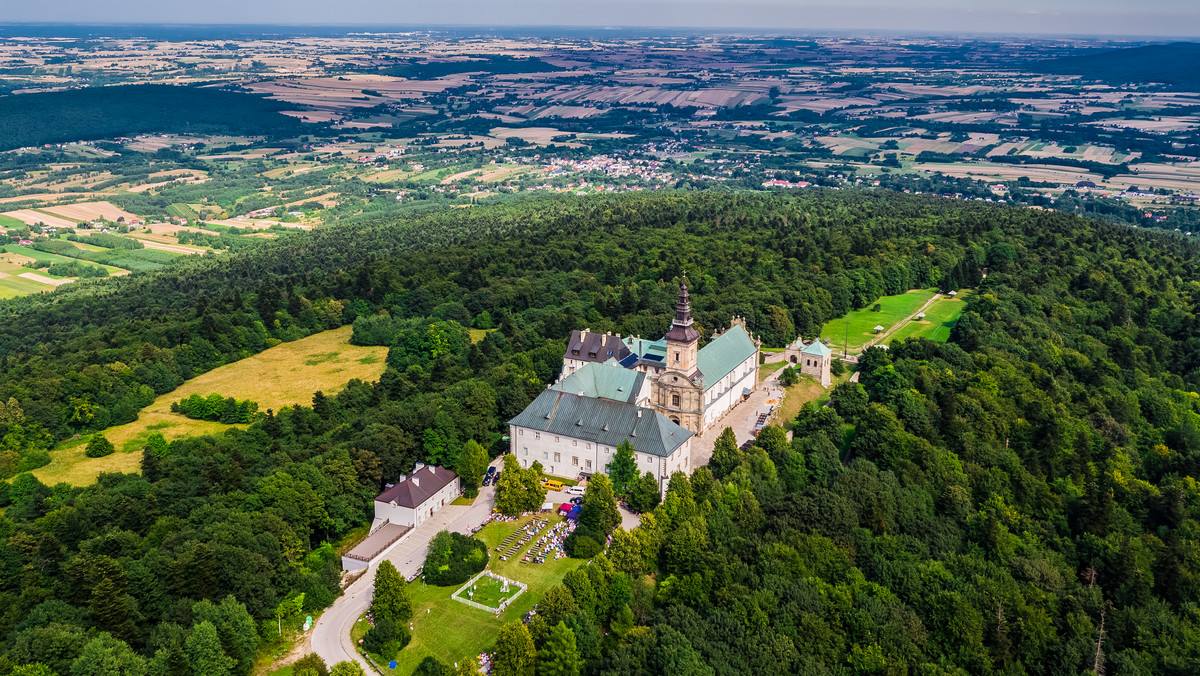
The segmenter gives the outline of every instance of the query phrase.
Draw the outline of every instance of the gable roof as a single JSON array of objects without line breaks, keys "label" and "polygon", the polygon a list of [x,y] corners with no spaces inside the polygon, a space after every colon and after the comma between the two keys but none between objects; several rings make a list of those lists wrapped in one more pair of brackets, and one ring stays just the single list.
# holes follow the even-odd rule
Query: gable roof
[{"label": "gable roof", "polygon": [[419,506],[450,483],[458,479],[458,475],[452,471],[438,466],[422,465],[411,474],[384,491],[375,498],[377,502],[391,503],[401,507],[414,508]]},{"label": "gable roof", "polygon": [[803,349],[801,353],[806,354],[820,356],[826,356],[832,353],[829,347],[824,344],[819,340],[815,340]]},{"label": "gable roof", "polygon": [[758,348],[746,330],[740,324],[735,324],[728,330],[710,342],[697,352],[697,365],[704,378],[706,390],[712,387],[737,367],[755,354]]},{"label": "gable roof", "polygon": [[512,425],[614,447],[628,439],[635,451],[662,457],[668,456],[692,437],[693,433],[675,424],[656,411],[624,402],[580,396],[572,393],[549,389],[540,394],[525,410],[508,422]]},{"label": "gable roof", "polygon": [[551,389],[563,392],[630,403],[635,403],[646,377],[644,373],[623,368],[618,365],[601,364],[593,362],[585,365],[552,385]]},{"label": "gable roof", "polygon": [[573,330],[564,355],[564,359],[571,359],[596,362],[603,362],[611,358],[620,360],[629,355],[629,349],[618,336],[593,332],[586,330]]}]

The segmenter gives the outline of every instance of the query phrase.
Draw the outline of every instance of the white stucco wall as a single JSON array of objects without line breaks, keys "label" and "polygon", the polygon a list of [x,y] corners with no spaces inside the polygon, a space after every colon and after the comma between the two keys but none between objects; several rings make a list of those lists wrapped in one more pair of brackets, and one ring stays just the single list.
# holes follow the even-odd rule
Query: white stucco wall
[{"label": "white stucco wall", "polygon": [[[461,480],[456,479],[445,486],[439,492],[428,499],[416,509],[398,506],[391,503],[375,501],[375,519],[374,524],[382,525],[383,521],[389,521],[394,524],[412,527],[418,525],[431,517],[430,510],[435,514],[439,510],[461,494]],[[378,526],[373,525],[372,531]]]},{"label": "white stucco wall", "polygon": [[721,417],[726,412],[742,399],[743,390],[749,388],[752,392],[756,385],[755,378],[758,353],[756,352],[739,365],[716,384],[708,388],[705,393],[705,404],[704,427],[706,428]]},{"label": "white stucco wall", "polygon": [[[583,472],[593,473],[605,472],[617,448],[583,440],[510,425],[510,450],[524,468],[536,461],[542,463],[546,473],[560,476],[573,477]],[[639,475],[651,470],[658,478],[667,477],[676,470],[690,473],[690,438],[667,458],[635,451],[634,455]],[[578,466],[572,463],[578,457]],[[586,464],[590,460],[592,464],[590,468]]]}]

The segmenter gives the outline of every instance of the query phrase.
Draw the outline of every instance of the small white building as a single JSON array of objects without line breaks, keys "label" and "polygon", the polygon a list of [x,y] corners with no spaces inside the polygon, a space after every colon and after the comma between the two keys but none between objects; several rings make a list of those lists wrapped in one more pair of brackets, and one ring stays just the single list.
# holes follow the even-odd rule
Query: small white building
[{"label": "small white building", "polygon": [[373,531],[384,521],[403,526],[414,527],[418,526],[456,498],[462,493],[461,482],[457,474],[442,467],[416,463],[413,473],[407,476],[401,476],[398,482],[375,498],[375,519],[372,526]]},{"label": "small white building", "polygon": [[461,482],[456,473],[441,467],[416,463],[413,473],[407,476],[402,475],[397,483],[386,488],[374,501],[375,517],[368,536],[343,556],[343,569],[348,571],[366,568],[380,560],[419,525],[427,520],[462,493]]}]

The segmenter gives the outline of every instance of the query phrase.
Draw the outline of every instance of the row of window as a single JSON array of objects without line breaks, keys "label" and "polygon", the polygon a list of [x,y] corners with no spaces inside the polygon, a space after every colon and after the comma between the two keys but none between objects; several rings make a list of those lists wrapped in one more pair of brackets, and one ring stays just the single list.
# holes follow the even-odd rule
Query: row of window
[{"label": "row of window", "polygon": [[[580,467],[579,456],[572,456],[571,461],[572,466],[576,467]],[[584,464],[584,468],[588,470],[592,469],[593,464],[591,460],[585,459]],[[553,462],[561,462],[561,454],[556,451],[553,455]],[[528,447],[523,447],[523,456],[529,456],[529,451]],[[549,460],[548,454],[547,450],[542,452],[543,459]]]},{"label": "row of window", "polygon": [[[541,440],[540,432],[534,431],[534,440]],[[593,445],[589,442],[585,442],[585,450],[591,450]],[[518,429],[518,435],[523,437],[525,429]],[[554,436],[554,443],[560,443],[560,436]],[[602,447],[601,448],[603,452],[607,454],[609,451],[608,447]],[[576,447],[578,446],[578,440],[572,440],[572,445]]]}]

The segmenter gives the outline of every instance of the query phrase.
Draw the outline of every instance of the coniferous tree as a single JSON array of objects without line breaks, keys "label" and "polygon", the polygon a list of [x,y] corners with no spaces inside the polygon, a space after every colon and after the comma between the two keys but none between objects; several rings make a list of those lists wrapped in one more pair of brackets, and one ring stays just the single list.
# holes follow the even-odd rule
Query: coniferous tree
[{"label": "coniferous tree", "polygon": [[578,676],[583,666],[583,661],[580,657],[577,647],[575,633],[561,621],[550,628],[549,636],[545,645],[539,653],[538,674],[545,676]]},{"label": "coniferous tree", "polygon": [[372,602],[370,607],[376,621],[383,620],[391,620],[401,624],[409,622],[412,617],[412,602],[407,587],[407,583],[390,561],[385,560],[380,565],[376,572]]},{"label": "coniferous tree", "polygon": [[723,477],[727,475],[737,466],[741,463],[743,453],[738,446],[735,433],[727,426],[718,437],[714,444],[713,454],[707,465],[716,477]]}]

